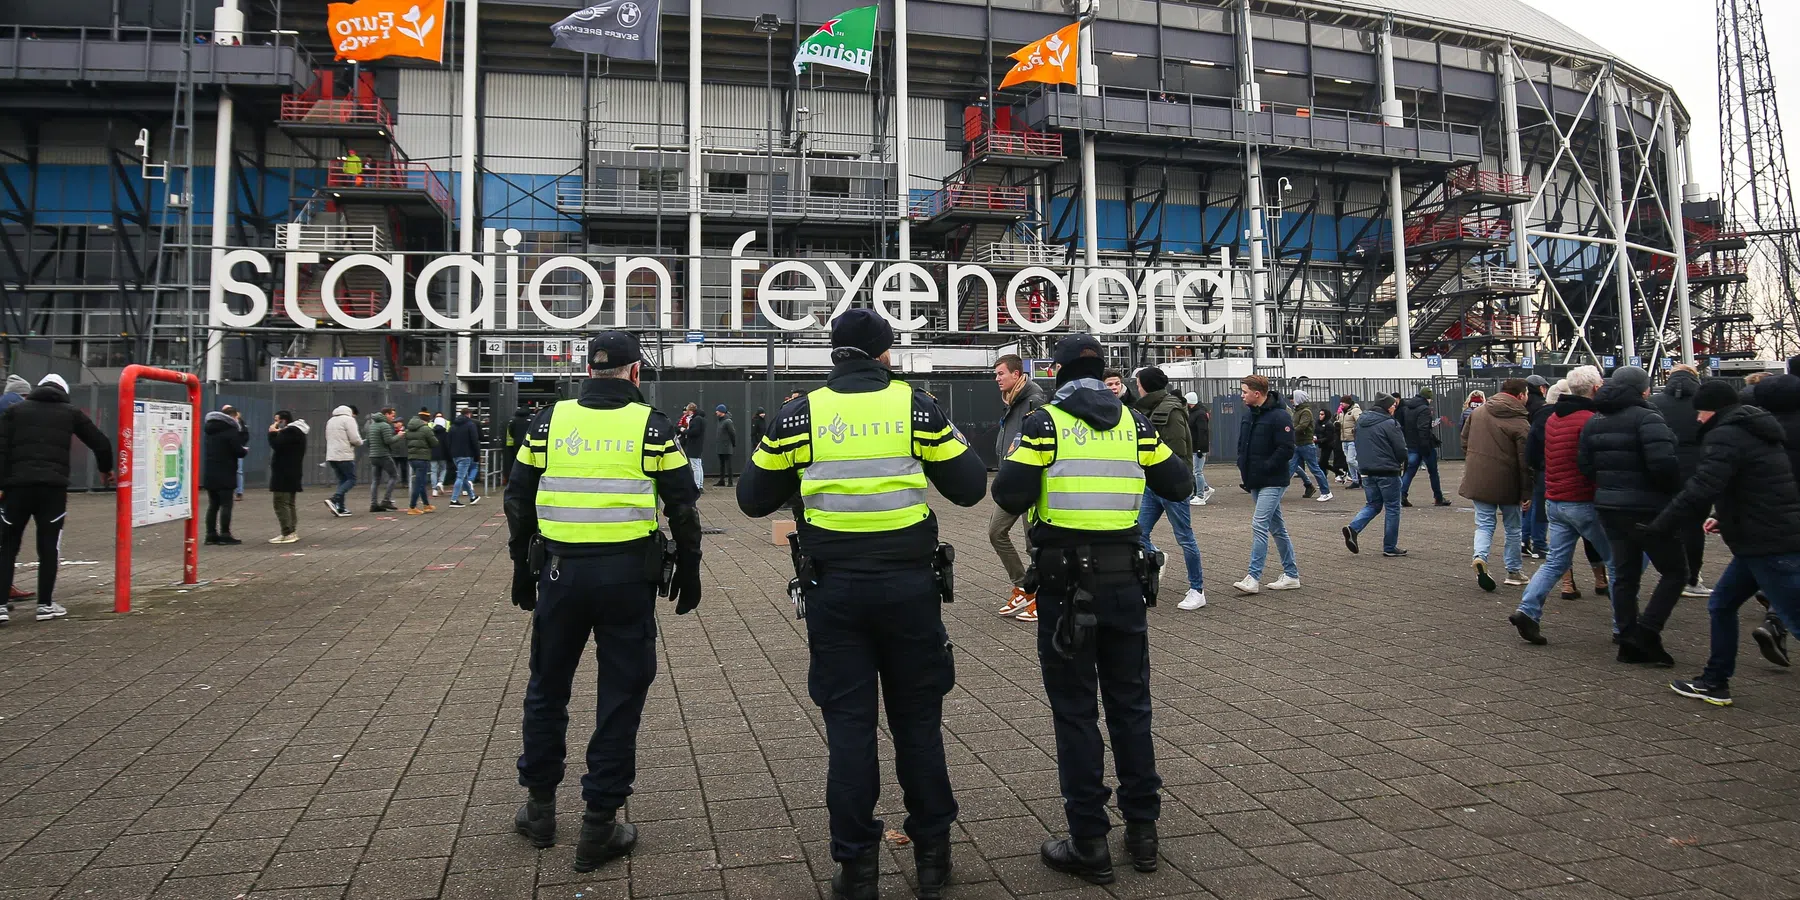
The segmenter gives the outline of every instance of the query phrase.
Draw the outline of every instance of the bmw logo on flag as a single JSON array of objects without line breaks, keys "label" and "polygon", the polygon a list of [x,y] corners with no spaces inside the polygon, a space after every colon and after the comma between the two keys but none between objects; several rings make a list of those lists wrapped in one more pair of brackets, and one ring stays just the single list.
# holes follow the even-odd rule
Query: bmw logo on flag
[{"label": "bmw logo on flag", "polygon": [[640,21],[642,12],[637,3],[627,1],[620,6],[618,16],[618,23],[624,28],[634,28]]}]

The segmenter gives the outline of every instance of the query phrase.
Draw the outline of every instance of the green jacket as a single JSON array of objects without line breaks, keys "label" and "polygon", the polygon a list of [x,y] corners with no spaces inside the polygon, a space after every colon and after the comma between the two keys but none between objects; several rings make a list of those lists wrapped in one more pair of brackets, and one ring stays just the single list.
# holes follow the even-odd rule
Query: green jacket
[{"label": "green jacket", "polygon": [[1309,446],[1316,443],[1317,412],[1307,403],[1296,404],[1293,411],[1294,437],[1297,446]]},{"label": "green jacket", "polygon": [[428,461],[432,459],[432,450],[438,445],[438,439],[430,421],[416,415],[406,423],[405,443],[407,459],[415,461],[419,460]]},{"label": "green jacket", "polygon": [[1177,459],[1190,460],[1192,456],[1192,439],[1188,424],[1188,412],[1183,398],[1165,389],[1146,394],[1137,401],[1134,408],[1148,420]]},{"label": "green jacket", "polygon": [[406,440],[394,424],[389,422],[377,412],[364,425],[364,441],[371,459],[382,459],[405,455]]}]

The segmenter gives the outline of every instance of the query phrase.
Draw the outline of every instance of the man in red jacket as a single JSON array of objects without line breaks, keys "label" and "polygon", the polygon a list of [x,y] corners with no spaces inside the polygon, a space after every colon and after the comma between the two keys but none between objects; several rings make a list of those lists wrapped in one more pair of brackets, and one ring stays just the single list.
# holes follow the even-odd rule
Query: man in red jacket
[{"label": "man in red jacket", "polygon": [[1549,521],[1549,551],[1547,560],[1530,580],[1518,609],[1509,619],[1524,640],[1537,646],[1548,642],[1539,632],[1544,600],[1570,568],[1577,538],[1584,538],[1610,560],[1610,549],[1594,504],[1596,485],[1579,468],[1578,457],[1581,430],[1595,414],[1593,398],[1603,380],[1598,368],[1583,365],[1568,373],[1569,392],[1559,399],[1545,429],[1542,466],[1545,476],[1546,513]]}]

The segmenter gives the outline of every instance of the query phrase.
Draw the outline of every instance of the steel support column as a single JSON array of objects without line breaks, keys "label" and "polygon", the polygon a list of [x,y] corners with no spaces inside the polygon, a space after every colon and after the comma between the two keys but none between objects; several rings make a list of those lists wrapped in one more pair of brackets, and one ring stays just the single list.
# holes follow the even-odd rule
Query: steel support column
[{"label": "steel support column", "polygon": [[1605,78],[1605,93],[1601,110],[1607,182],[1607,202],[1614,247],[1615,306],[1618,314],[1621,355],[1620,364],[1629,364],[1637,349],[1627,239],[1621,151],[1619,142],[1617,114],[1619,85],[1610,67]]},{"label": "steel support column", "polygon": [[[1499,55],[1498,87],[1501,99],[1502,129],[1504,141],[1504,171],[1510,178],[1518,178],[1524,175],[1524,169],[1516,88],[1513,49],[1509,43]],[[1514,246],[1514,266],[1521,276],[1530,277],[1530,258],[1527,243],[1527,215],[1529,203],[1518,203],[1510,207]],[[1519,314],[1530,317],[1534,312],[1534,296],[1527,294],[1519,298]]]},{"label": "steel support column", "polygon": [[[1411,327],[1408,288],[1409,277],[1405,236],[1405,217],[1407,208],[1401,169],[1397,165],[1390,169],[1388,181],[1390,221],[1392,240],[1396,326],[1397,330],[1397,354],[1400,359],[1412,358]],[[1394,73],[1393,22],[1389,16],[1379,42],[1380,52],[1381,105],[1384,125],[1393,127],[1403,125],[1403,107],[1397,96],[1396,81]]]},{"label": "steel support column", "polygon": [[688,209],[688,251],[687,282],[684,294],[689,330],[702,328],[702,279],[703,275],[702,194],[703,187],[701,118],[702,114],[702,64],[703,0],[690,0],[688,47],[689,81],[687,101],[688,158],[687,165]]},{"label": "steel support column", "polygon": [[1693,347],[1694,343],[1693,323],[1687,271],[1686,236],[1682,211],[1683,183],[1682,156],[1679,151],[1673,111],[1675,98],[1671,95],[1665,97],[1661,112],[1661,135],[1666,184],[1666,193],[1664,200],[1673,247],[1673,267],[1672,288],[1678,313],[1682,363],[1691,365],[1694,361]]},{"label": "steel support column", "polygon": [[221,317],[224,311],[223,288],[221,278],[224,274],[223,259],[229,244],[230,216],[232,205],[232,179],[234,103],[229,91],[221,90],[218,102],[214,157],[213,189],[210,225],[211,264],[208,285],[209,298],[204,358],[205,362],[204,381],[215,383],[223,379],[224,345]]},{"label": "steel support column", "polygon": [[[1268,338],[1271,331],[1267,308],[1268,298],[1265,248],[1263,171],[1259,145],[1252,141],[1246,148],[1246,174],[1242,206],[1248,218],[1247,234],[1248,242],[1252,342],[1254,367],[1269,365]],[[1246,120],[1260,110],[1260,91],[1255,81],[1254,52],[1249,1],[1239,3],[1239,18],[1236,32],[1238,43],[1238,72],[1240,79],[1240,113]],[[1254,135],[1253,128],[1245,130]]]}]

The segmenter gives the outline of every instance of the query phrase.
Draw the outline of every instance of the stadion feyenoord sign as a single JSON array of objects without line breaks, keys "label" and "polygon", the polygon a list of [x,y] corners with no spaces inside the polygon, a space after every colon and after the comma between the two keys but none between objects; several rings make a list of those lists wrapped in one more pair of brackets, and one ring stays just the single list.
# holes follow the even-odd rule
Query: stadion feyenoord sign
[{"label": "stadion feyenoord sign", "polygon": [[[1068,326],[1110,335],[1131,328],[1141,305],[1153,331],[1158,303],[1173,310],[1190,333],[1222,333],[1233,313],[1232,264],[1226,251],[1215,269],[1149,270],[1136,279],[1125,268],[1099,267],[1068,274],[1041,266],[1027,266],[1004,280],[981,265],[945,263],[942,281],[923,265],[912,262],[778,260],[772,264],[743,257],[758,233],[750,230],[735,240],[730,259],[730,330],[742,330],[746,288],[755,288],[755,301],[764,319],[784,331],[821,329],[867,290],[877,311],[904,332],[924,329],[929,320],[912,314],[917,305],[949,304],[949,330],[959,330],[959,304],[965,296],[986,305],[987,332],[1001,332],[999,309],[1004,303],[1012,323],[1025,332],[1046,333]],[[422,317],[445,330],[520,330],[522,308],[548,328],[564,331],[627,324],[621,287],[640,272],[653,279],[660,328],[674,328],[672,274],[659,259],[614,256],[612,289],[601,271],[584,256],[555,256],[521,272],[520,232],[485,229],[482,254],[443,254],[429,259],[414,279],[412,300]],[[319,286],[325,316],[340,326],[357,331],[405,327],[406,255],[352,254],[331,262]],[[227,328],[259,327],[271,312],[269,295],[260,285],[236,277],[240,266],[268,276],[276,266],[264,250],[240,249],[223,252],[217,259],[211,300],[213,324]],[[336,288],[346,272],[363,266],[385,274],[390,286],[386,307],[370,316],[351,315],[340,307]],[[576,316],[558,316],[547,308],[543,289],[550,276],[562,271],[577,272],[588,284],[588,306]],[[437,277],[465,271],[478,286],[474,307],[465,315],[449,315],[433,306],[428,291]],[[318,252],[285,251],[282,262],[285,316],[307,329],[318,324],[298,307],[301,267],[321,261]],[[1018,302],[1021,291],[1035,285],[1046,285],[1045,300],[1055,306],[1040,322],[1028,319]],[[831,317],[780,315],[778,307],[815,308],[831,304]],[[1206,321],[1193,306],[1203,298],[1218,302],[1216,316]],[[694,305],[683,328],[702,330],[700,310]],[[244,313],[231,310],[227,296],[249,301]],[[1101,298],[1117,318],[1104,320]]]}]

